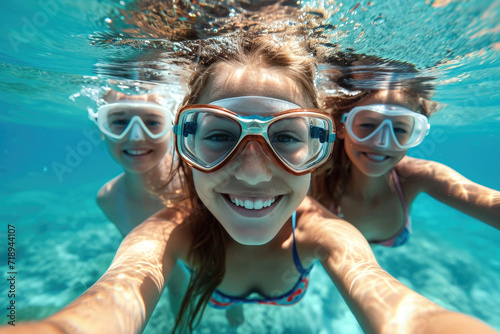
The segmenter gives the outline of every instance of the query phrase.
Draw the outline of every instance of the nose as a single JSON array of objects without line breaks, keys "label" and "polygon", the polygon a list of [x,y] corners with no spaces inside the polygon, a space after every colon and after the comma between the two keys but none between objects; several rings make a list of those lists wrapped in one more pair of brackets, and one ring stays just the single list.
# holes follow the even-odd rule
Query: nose
[{"label": "nose", "polygon": [[241,153],[232,159],[232,164],[237,164],[234,173],[236,179],[243,181],[251,185],[255,185],[261,182],[266,182],[271,180],[272,176],[272,172],[269,167],[272,163],[259,143],[251,141],[246,145]]},{"label": "nose", "polygon": [[386,124],[383,124],[378,132],[374,141],[375,145],[380,148],[388,148],[390,144],[391,139],[390,136],[392,129],[392,125],[388,123],[384,123]]},{"label": "nose", "polygon": [[140,123],[135,122],[132,126],[131,130],[130,131],[129,140],[132,141],[144,141],[145,139],[145,135],[143,131],[143,130],[139,124]]}]

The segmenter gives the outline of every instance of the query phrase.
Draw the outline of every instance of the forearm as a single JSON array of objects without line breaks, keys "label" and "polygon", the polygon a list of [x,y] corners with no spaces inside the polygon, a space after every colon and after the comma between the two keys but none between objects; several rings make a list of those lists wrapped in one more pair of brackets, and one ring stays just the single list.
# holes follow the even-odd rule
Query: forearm
[{"label": "forearm", "polygon": [[164,288],[165,283],[162,275],[158,275],[161,267],[154,268],[146,265],[142,267],[131,265],[125,271],[118,268],[110,268],[102,278],[76,300],[62,310],[48,318],[46,322],[56,325],[67,333],[107,333],[111,332],[122,333],[137,333],[142,332],[158,301]]},{"label": "forearm", "polygon": [[[464,189],[458,191],[456,188],[464,186],[456,185],[454,190],[454,196],[452,196],[442,193],[429,192],[429,194],[437,200],[454,208],[499,230],[500,230],[500,192],[479,186],[469,187],[469,192]],[[474,192],[470,188],[475,188]],[[483,191],[478,191],[480,187]],[[461,195],[456,195],[458,193]]]},{"label": "forearm", "polygon": [[109,271],[96,283],[83,294],[70,304],[50,317],[39,322],[18,324],[14,327],[8,326],[0,329],[0,333],[4,334],[13,333],[44,333],[49,334],[72,333],[86,333],[90,334],[103,333],[140,333],[144,328],[161,294],[164,284],[160,282],[156,282],[142,273],[140,268],[137,274],[115,274]]},{"label": "forearm", "polygon": [[411,163],[399,170],[404,175],[412,175],[409,179],[416,183],[419,190],[424,192],[436,199],[497,229],[500,229],[500,191],[478,184],[468,179],[449,167],[435,162],[416,159],[410,159]]},{"label": "forearm", "polygon": [[167,242],[169,234],[162,225],[151,222],[132,231],[121,244],[110,267],[98,281],[83,294],[70,304],[48,318],[37,323],[27,324],[22,324],[13,329],[9,328],[2,329],[8,333],[127,333],[140,333],[144,328],[160,297],[171,270],[175,262],[175,257],[167,256],[168,252]]},{"label": "forearm", "polygon": [[337,265],[337,273],[332,273],[331,277],[363,329],[367,333],[441,334],[497,333],[494,329],[475,319],[463,314],[447,310],[408,288],[391,276],[376,264],[368,263],[349,264]]},{"label": "forearm", "polygon": [[415,315],[415,310],[418,305],[420,313],[425,310],[429,312],[441,310],[439,306],[430,302],[407,288],[375,264],[371,263],[350,264],[346,263],[337,267],[334,273],[330,273],[331,278],[361,326],[366,333],[412,333],[415,326],[412,322]]},{"label": "forearm", "polygon": [[76,300],[65,308],[48,319],[66,330],[77,328],[79,333],[98,333],[102,332],[133,333],[141,332],[147,323],[160,297],[171,270],[175,263],[175,259],[167,255],[167,242],[172,230],[167,228],[159,221],[152,220],[141,225],[129,234],[122,243],[110,267],[97,283]]},{"label": "forearm", "polygon": [[[494,333],[491,328],[472,318],[459,313],[450,312],[410,289],[393,277],[379,266],[370,246],[358,230],[348,223],[328,220],[316,225],[322,230],[316,244],[320,251],[316,252],[322,264],[361,326],[366,333],[426,333],[446,333],[445,329],[450,333],[467,333],[463,328],[477,328],[476,332],[485,328]],[[442,332],[434,330],[441,327]],[[454,321],[462,326],[454,325]]]},{"label": "forearm", "polygon": [[53,334],[66,334],[67,332],[60,328],[55,324],[49,323],[51,322],[46,320],[42,322],[30,323],[21,323],[14,326],[7,326],[0,328],[0,334],[30,334],[34,333]]},{"label": "forearm", "polygon": [[420,321],[423,325],[417,333],[426,334],[468,334],[472,333],[491,334],[498,334],[500,333],[486,324],[472,317],[459,313],[446,310],[443,312],[437,312],[429,315]]}]

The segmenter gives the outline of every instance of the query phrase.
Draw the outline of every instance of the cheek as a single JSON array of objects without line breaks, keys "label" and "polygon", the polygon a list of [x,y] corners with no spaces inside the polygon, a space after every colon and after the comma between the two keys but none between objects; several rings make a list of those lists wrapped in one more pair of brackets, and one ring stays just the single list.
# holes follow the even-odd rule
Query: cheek
[{"label": "cheek", "polygon": [[400,161],[406,156],[407,150],[406,150],[402,152],[398,152],[398,153],[394,155],[394,158],[398,160],[397,161],[396,163],[398,163]]},{"label": "cheek", "polygon": [[214,189],[227,183],[229,179],[229,174],[224,172],[204,173],[199,171],[195,169],[192,169],[193,173],[193,179],[196,191],[198,195],[207,207],[210,207],[210,202],[214,199],[217,194]]},{"label": "cheek", "polygon": [[193,169],[193,180],[196,192],[204,204],[207,205],[206,200],[208,197],[208,193],[209,185],[207,180],[205,180],[205,174],[201,173],[198,171]]},{"label": "cheek", "polygon": [[304,199],[307,194],[309,190],[311,179],[311,174],[305,174],[307,175],[290,177],[288,181],[288,185],[292,188],[294,196],[298,202],[300,202]]},{"label": "cheek", "polygon": [[311,181],[311,174],[306,174],[306,175],[299,177],[301,178],[297,181],[300,183],[301,189],[301,191],[302,189],[301,194],[303,194],[305,198],[305,196],[309,190],[310,185]]},{"label": "cheek", "polygon": [[168,139],[167,141],[160,143],[156,143],[153,148],[154,148],[155,152],[156,155],[162,158],[169,152],[170,145]]},{"label": "cheek", "polygon": [[119,152],[121,151],[120,147],[121,147],[120,145],[106,138],[105,139],[105,143],[108,151],[112,158],[116,160]]}]

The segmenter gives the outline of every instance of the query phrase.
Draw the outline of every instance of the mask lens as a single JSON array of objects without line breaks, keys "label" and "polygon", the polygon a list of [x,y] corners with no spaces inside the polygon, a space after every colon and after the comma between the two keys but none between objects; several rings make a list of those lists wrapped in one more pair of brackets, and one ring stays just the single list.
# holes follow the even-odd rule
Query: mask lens
[{"label": "mask lens", "polygon": [[169,125],[168,121],[163,113],[158,110],[150,109],[144,109],[142,110],[137,110],[137,116],[139,116],[146,127],[152,134],[156,135],[164,132]]},{"label": "mask lens", "polygon": [[288,117],[280,119],[274,122],[269,126],[268,133],[269,140],[272,147],[279,157],[285,161],[289,166],[298,171],[305,170],[314,165],[324,158],[329,153],[328,134],[333,130],[329,128],[328,122],[318,117],[310,116],[301,116],[297,117]]},{"label": "mask lens", "polygon": [[333,132],[333,124],[329,117],[314,112],[294,110],[273,116],[251,115],[238,115],[226,110],[211,109],[202,105],[193,105],[180,111],[174,130],[177,137],[177,150],[181,157],[197,168],[209,172],[222,165],[231,154],[238,150],[238,146],[249,141],[259,141],[270,158],[277,160],[287,170],[293,173],[305,173],[321,164],[328,157],[334,137]]},{"label": "mask lens", "polygon": [[355,136],[361,139],[367,138],[369,136],[380,126],[385,117],[385,116],[379,113],[373,111],[367,110],[361,110],[355,114],[352,123],[352,130]]},{"label": "mask lens", "polygon": [[393,131],[398,142],[402,146],[410,144],[410,140],[414,132],[415,124],[415,118],[410,116],[394,116],[390,117],[392,124]]},{"label": "mask lens", "polygon": [[[390,116],[371,110],[360,110],[355,113],[351,126],[353,134],[361,140],[367,138],[376,132],[381,132],[389,130],[394,133],[395,138],[401,146],[410,144],[410,140],[413,136],[415,125],[415,118],[411,115]],[[385,127],[389,127],[389,129],[385,129]],[[383,122],[387,120],[390,122]]]},{"label": "mask lens", "polygon": [[191,110],[183,113],[179,122],[181,127],[180,146],[181,152],[193,161],[205,168],[209,168],[216,165],[226,157],[235,147],[239,141],[241,133],[241,128],[238,122],[222,114],[205,110]]},{"label": "mask lens", "polygon": [[102,107],[99,111],[98,124],[101,129],[106,135],[117,138],[123,135],[131,126],[133,122],[138,122],[144,131],[150,136],[154,138],[160,137],[170,129],[170,117],[161,109],[145,105],[128,105],[124,103],[123,104],[109,105]]},{"label": "mask lens", "polygon": [[131,120],[131,116],[129,111],[124,108],[116,108],[109,110],[107,114],[102,116],[104,116],[103,124],[109,132],[117,136],[122,134],[128,126]]}]

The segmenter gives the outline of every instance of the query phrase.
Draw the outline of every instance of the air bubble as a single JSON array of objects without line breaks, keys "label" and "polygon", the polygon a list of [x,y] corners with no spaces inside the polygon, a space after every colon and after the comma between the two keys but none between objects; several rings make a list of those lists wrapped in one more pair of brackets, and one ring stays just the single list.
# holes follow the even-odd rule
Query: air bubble
[{"label": "air bubble", "polygon": [[379,25],[384,23],[385,21],[381,13],[379,16],[372,21],[372,25],[374,26]]}]

